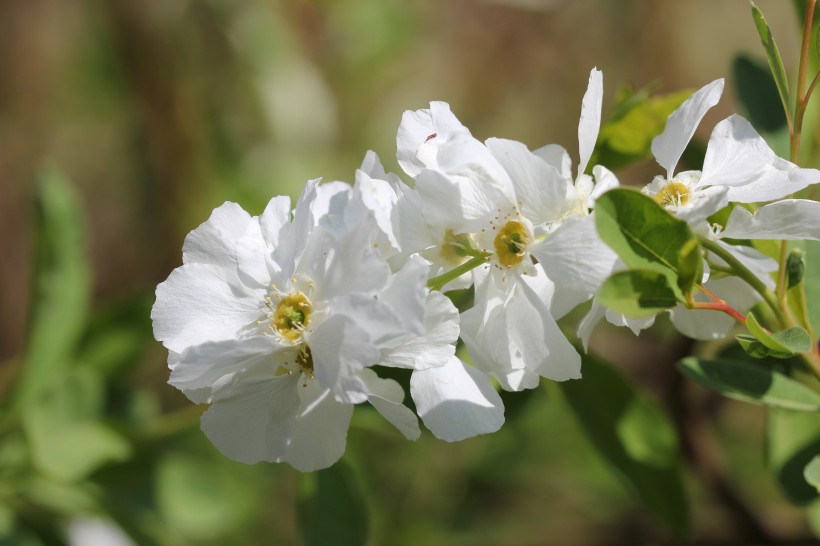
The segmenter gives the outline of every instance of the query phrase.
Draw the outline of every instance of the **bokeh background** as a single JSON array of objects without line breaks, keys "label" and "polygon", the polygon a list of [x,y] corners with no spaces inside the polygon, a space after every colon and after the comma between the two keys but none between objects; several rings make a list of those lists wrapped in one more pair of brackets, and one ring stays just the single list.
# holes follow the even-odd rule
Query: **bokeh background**
[{"label": "bokeh background", "polygon": [[[763,58],[746,0],[616,0],[0,0],[0,398],[11,399],[23,361],[32,307],[37,180],[56,171],[74,187],[82,213],[92,280],[91,306],[77,359],[103,368],[102,418],[116,428],[143,427],[129,452],[72,479],[55,480],[66,491],[39,493],[49,499],[89,485],[138,544],[299,544],[302,538],[296,507],[312,482],[286,465],[245,466],[225,461],[195,426],[198,409],[168,385],[164,349],[151,338],[149,312],[155,286],[180,264],[182,238],[227,199],[257,214],[274,194],[297,195],[307,179],[350,180],[368,148],[377,151],[388,169],[396,171],[395,135],[403,110],[424,108],[430,100],[444,100],[478,138],[497,136],[520,140],[532,147],[561,142],[577,158],[577,119],[591,66],[604,70],[604,116],[609,112],[620,83],[665,93],[698,87],[718,77],[728,77],[725,97],[704,122],[703,138],[716,121],[738,110],[732,64],[739,54]],[[501,433],[452,445],[426,434],[412,445],[368,410],[357,410],[344,461],[368,514],[371,545],[427,545],[658,544],[679,541],[642,507],[595,452],[556,389],[546,386],[534,396],[508,396],[508,423]],[[717,401],[678,378],[672,364],[691,347],[662,324],[639,338],[606,328],[595,335],[593,347],[638,381],[651,399],[667,402],[683,388],[698,400],[695,439],[709,455],[708,465],[693,465],[688,486],[694,513],[693,544],[743,544],[761,538],[796,544],[810,536],[804,512],[788,503],[766,467],[763,451],[764,412],[757,407]],[[64,529],[76,520],[78,502],[15,500],[0,469],[0,532],[4,527],[3,504],[23,507],[5,521],[9,544],[59,544]],[[760,0],[789,70],[795,69],[800,31],[792,2]],[[644,185],[660,169],[649,159],[618,172],[623,182]],[[19,436],[0,436],[0,454],[26,444]],[[84,321],[84,316],[55,316],[57,323]]]}]

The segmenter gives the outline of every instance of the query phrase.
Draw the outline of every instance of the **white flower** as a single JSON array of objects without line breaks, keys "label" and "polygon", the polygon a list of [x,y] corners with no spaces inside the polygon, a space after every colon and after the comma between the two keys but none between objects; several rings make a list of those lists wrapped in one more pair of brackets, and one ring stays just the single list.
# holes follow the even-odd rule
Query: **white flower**
[{"label": "white flower", "polygon": [[707,148],[702,171],[688,171],[675,174],[675,167],[705,113],[719,101],[724,85],[723,79],[718,79],[698,90],[669,116],[665,130],[652,141],[652,151],[659,165],[667,170],[666,175],[657,177],[642,190],[663,206],[691,224],[697,224],[731,202],[745,203],[770,201],[782,198],[820,180],[820,170],[801,168],[777,156],[746,119],[735,114],[717,124],[712,132]]},{"label": "white flower", "polygon": [[[429,331],[425,314],[427,267],[416,258],[394,274],[373,243],[378,221],[370,214],[362,214],[359,224],[333,230],[332,214],[344,214],[344,187],[331,184],[326,188],[311,180],[300,198],[291,221],[288,200],[275,197],[260,217],[252,218],[235,204],[226,204],[216,210],[209,220],[190,234],[183,249],[183,263],[157,289],[157,301],[152,312],[155,336],[174,352],[170,382],[197,401],[208,400],[211,405],[202,418],[203,430],[224,455],[241,462],[285,461],[304,471],[327,467],[342,455],[353,404],[369,401],[410,439],[420,434],[415,416],[401,404],[404,393],[396,382],[379,378],[369,367]],[[418,365],[443,365],[450,356],[445,354]]]}]

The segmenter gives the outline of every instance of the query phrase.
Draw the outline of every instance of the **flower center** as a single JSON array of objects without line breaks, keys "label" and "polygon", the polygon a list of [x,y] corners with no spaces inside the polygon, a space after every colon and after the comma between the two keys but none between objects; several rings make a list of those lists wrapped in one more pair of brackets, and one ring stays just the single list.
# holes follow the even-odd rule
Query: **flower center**
[{"label": "flower center", "polygon": [[506,223],[499,231],[494,240],[494,247],[496,255],[500,264],[504,266],[509,267],[517,265],[525,259],[527,246],[532,242],[532,238],[526,226],[520,222],[512,220]]},{"label": "flower center", "polygon": [[311,352],[309,346],[305,343],[301,348],[301,349],[295,361],[299,368],[312,379],[314,378],[314,365]]},{"label": "flower center", "polygon": [[677,181],[671,181],[653,196],[653,199],[659,204],[665,207],[670,206],[680,206],[684,205],[689,201],[690,195],[690,189],[684,184]]},{"label": "flower center", "polygon": [[445,233],[440,249],[439,254],[443,261],[453,266],[461,264],[466,256],[465,250],[471,248],[471,243],[469,234],[454,234],[452,230],[448,229]]},{"label": "flower center", "polygon": [[309,325],[312,308],[310,302],[303,292],[297,292],[288,295],[281,299],[272,317],[272,327],[284,338],[290,341],[295,341],[300,338],[305,328]]}]

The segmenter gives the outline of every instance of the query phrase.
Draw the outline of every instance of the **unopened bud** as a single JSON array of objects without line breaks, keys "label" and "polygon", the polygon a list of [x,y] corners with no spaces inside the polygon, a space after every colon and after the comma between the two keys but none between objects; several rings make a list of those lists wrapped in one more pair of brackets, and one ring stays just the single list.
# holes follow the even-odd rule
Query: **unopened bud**
[{"label": "unopened bud", "polygon": [[793,249],[788,258],[786,268],[789,289],[799,284],[803,277],[805,270],[805,252],[801,249]]}]

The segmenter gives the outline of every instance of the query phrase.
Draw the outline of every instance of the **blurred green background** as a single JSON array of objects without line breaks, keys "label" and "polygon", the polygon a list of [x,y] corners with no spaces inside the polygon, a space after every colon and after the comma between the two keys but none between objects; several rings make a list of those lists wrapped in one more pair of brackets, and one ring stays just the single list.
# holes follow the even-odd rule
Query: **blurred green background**
[{"label": "blurred green background", "polygon": [[[312,490],[338,479],[353,485],[354,498],[340,497],[355,522],[360,507],[368,513],[370,545],[451,545],[746,544],[763,537],[796,545],[810,535],[804,513],[788,503],[765,464],[762,445],[765,414],[760,408],[715,398],[681,379],[672,364],[692,347],[663,323],[640,337],[606,328],[593,337],[593,349],[613,361],[674,415],[676,400],[685,392],[697,417],[691,435],[710,459],[686,475],[695,525],[689,539],[680,539],[651,517],[590,445],[558,389],[549,384],[535,393],[507,396],[507,424],[498,434],[449,445],[427,434],[410,444],[371,410],[357,409],[342,467],[332,474],[306,477],[285,465],[243,466],[222,458],[197,429],[198,408],[167,384],[166,351],[152,338],[149,314],[154,288],[180,263],[182,238],[227,199],[257,214],[274,194],[297,195],[307,178],[350,181],[367,148],[377,151],[388,169],[396,171],[395,135],[403,110],[424,108],[430,100],[444,100],[478,138],[497,136],[521,140],[531,147],[560,142],[577,158],[577,121],[590,67],[602,68],[605,82],[604,116],[610,113],[620,83],[668,94],[727,76],[727,93],[697,133],[705,138],[715,122],[738,109],[732,65],[739,54],[763,58],[746,0],[663,2],[648,0],[243,0],[5,0],[0,7],[0,395],[8,408],[30,384],[39,399],[35,409],[10,414],[0,426],[0,538],[0,544],[62,544],[66,529],[81,516],[107,513],[140,544],[302,544],[324,520],[321,505],[304,508]],[[795,69],[799,36],[792,2],[760,0],[789,70]],[[42,246],[73,244],[90,265],[68,255],[76,284],[59,267],[43,277]],[[623,183],[643,185],[660,169],[649,159],[618,172]],[[41,363],[38,378],[17,382],[34,359]],[[65,194],[59,178],[68,180],[76,195]]]}]

